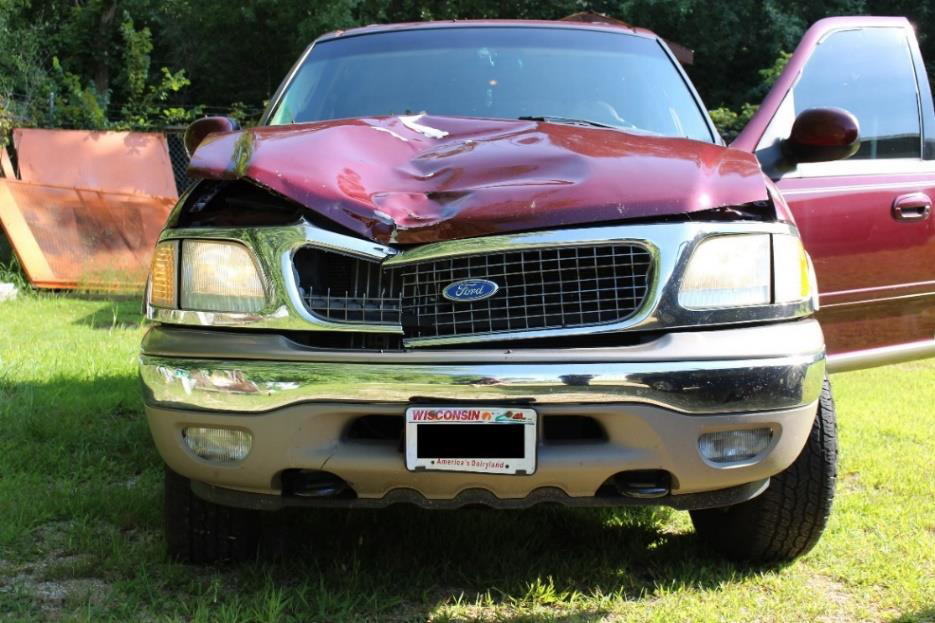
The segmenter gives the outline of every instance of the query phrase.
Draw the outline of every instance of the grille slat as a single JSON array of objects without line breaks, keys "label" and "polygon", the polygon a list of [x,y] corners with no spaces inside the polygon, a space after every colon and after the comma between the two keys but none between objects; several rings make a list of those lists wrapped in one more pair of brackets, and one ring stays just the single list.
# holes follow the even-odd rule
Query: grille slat
[{"label": "grille slat", "polygon": [[[640,308],[648,292],[652,262],[651,254],[640,245],[621,243],[590,246],[533,249],[499,252],[434,260],[385,270],[377,263],[318,250],[315,262],[305,258],[297,266],[304,299],[309,311],[335,321],[352,323],[401,324],[407,337],[422,338],[477,335],[504,332],[578,327],[624,320]],[[481,301],[465,302],[449,301],[442,296],[442,290],[451,283],[466,279],[488,279],[498,284],[499,289],[494,296]],[[306,276],[309,271],[317,271],[316,275]]]}]

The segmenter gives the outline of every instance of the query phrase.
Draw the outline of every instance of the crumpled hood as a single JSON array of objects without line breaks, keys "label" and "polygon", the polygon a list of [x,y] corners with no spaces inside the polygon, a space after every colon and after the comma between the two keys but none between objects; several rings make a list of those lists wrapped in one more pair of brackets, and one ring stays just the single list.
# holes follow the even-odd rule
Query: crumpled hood
[{"label": "crumpled hood", "polygon": [[193,155],[189,171],[196,176],[225,179],[251,179],[372,240],[383,243],[421,243],[517,231],[612,222],[635,218],[673,215],[766,200],[767,190],[757,162],[751,154],[693,140],[655,137],[614,130],[565,124],[420,115],[401,117],[376,117],[261,128],[208,136]]}]

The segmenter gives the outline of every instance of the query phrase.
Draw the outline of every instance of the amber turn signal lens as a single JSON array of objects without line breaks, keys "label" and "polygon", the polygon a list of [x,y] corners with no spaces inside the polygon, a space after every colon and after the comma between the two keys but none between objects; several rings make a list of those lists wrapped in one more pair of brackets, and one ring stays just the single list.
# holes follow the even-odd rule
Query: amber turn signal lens
[{"label": "amber turn signal lens", "polygon": [[800,240],[796,235],[773,235],[774,290],[774,301],[779,304],[796,303],[807,300],[815,296],[817,289],[815,283],[813,270],[808,256]]},{"label": "amber turn signal lens", "polygon": [[153,256],[149,290],[149,303],[154,306],[164,308],[177,308],[177,267],[178,245],[177,241],[169,241],[158,244],[155,249]]}]

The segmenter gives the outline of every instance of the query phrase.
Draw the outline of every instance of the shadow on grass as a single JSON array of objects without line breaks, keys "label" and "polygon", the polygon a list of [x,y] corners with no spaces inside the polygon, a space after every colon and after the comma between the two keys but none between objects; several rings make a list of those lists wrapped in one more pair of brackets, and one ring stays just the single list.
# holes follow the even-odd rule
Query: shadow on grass
[{"label": "shadow on grass", "polygon": [[[138,380],[126,374],[83,381],[65,378],[33,383],[0,383],[0,421],[8,441],[0,465],[32,482],[49,482],[49,490],[14,503],[36,516],[23,525],[51,515],[67,523],[72,516],[117,527],[117,533],[91,531],[86,549],[104,573],[125,578],[139,600],[158,610],[166,600],[177,601],[175,583],[181,579],[187,593],[206,603],[216,580],[236,588],[224,599],[251,608],[277,596],[288,600],[287,610],[298,620],[369,620],[387,615],[400,620],[426,620],[459,603],[503,606],[498,620],[515,622],[538,620],[528,609],[556,604],[561,608],[544,619],[590,622],[605,614],[602,598],[649,599],[659,590],[674,591],[682,587],[711,589],[742,581],[745,576],[763,571],[730,564],[716,557],[689,531],[673,532],[664,528],[675,511],[662,508],[636,508],[620,510],[541,507],[516,512],[476,508],[447,511],[429,511],[402,505],[383,510],[291,510],[264,516],[265,534],[259,561],[215,570],[165,564],[157,517],[162,503],[158,475],[160,461],[147,432],[140,405]],[[153,547],[133,548],[132,536],[140,530],[153,536]],[[133,490],[122,483],[138,478],[147,487]],[[57,495],[59,490],[72,491],[70,496]],[[103,552],[121,550],[120,557]]]},{"label": "shadow on grass", "polygon": [[[665,508],[583,509],[541,507],[520,511],[502,511],[475,508],[452,511],[431,511],[398,505],[385,510],[291,510],[267,517],[261,566],[277,584],[314,583],[313,593],[350,594],[358,591],[407,604],[422,621],[440,607],[460,603],[500,604],[517,608],[558,604],[575,613],[566,620],[592,620],[607,613],[600,606],[602,595],[631,600],[646,598],[660,588],[673,591],[685,586],[707,589],[741,581],[745,576],[765,571],[761,568],[745,568],[724,561],[711,552],[691,532],[665,533],[660,526],[675,512]],[[537,620],[527,613],[504,621]],[[549,614],[548,620],[564,620]]]},{"label": "shadow on grass", "polygon": [[923,609],[915,612],[905,613],[889,621],[889,623],[935,623],[935,606]]},{"label": "shadow on grass", "polygon": [[[109,330],[114,329],[134,329],[140,327],[144,321],[141,311],[140,300],[133,298],[115,300],[107,300],[105,304],[92,313],[74,321],[76,325],[88,326],[95,329]],[[87,300],[87,298],[79,295],[68,295],[78,299]]]},{"label": "shadow on grass", "polygon": [[94,470],[102,464],[102,457],[115,464],[125,460],[124,466],[131,467],[130,461],[139,460],[145,444],[150,443],[142,410],[139,380],[135,374],[99,375],[90,380],[62,376],[33,382],[14,381],[0,374],[0,429],[3,433],[0,473],[43,474],[52,481],[73,479],[76,470]]}]

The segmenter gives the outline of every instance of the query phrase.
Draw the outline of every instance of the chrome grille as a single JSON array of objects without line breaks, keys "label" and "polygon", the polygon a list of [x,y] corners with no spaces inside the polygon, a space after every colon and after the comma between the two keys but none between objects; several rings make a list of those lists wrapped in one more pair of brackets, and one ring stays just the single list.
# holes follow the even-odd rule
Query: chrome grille
[{"label": "chrome grille", "polygon": [[[611,244],[499,252],[427,261],[384,270],[378,263],[311,248],[301,249],[295,259],[301,295],[309,312],[336,322],[401,325],[407,338],[431,338],[586,326],[626,319],[640,308],[648,292],[652,262],[650,252],[639,244]],[[442,297],[442,290],[450,284],[465,279],[488,279],[498,284],[499,290],[489,299],[471,302],[455,302]]]},{"label": "chrome grille", "polygon": [[[625,319],[639,309],[648,291],[651,255],[644,247],[632,244],[607,245],[540,249],[496,253],[432,261],[399,268],[400,273],[403,326],[407,337],[423,338],[584,326]],[[463,279],[488,279],[501,286],[496,294],[488,299],[474,302],[451,302],[441,295],[447,285]]]}]

